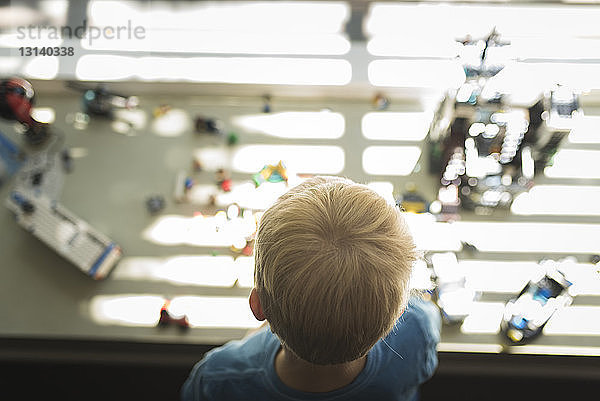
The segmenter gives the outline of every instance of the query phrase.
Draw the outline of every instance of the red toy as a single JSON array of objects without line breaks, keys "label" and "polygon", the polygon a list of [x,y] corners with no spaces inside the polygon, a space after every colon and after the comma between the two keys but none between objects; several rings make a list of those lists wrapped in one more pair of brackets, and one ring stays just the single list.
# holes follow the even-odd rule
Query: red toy
[{"label": "red toy", "polygon": [[246,256],[252,256],[253,252],[253,245],[247,245],[242,249],[241,253]]},{"label": "red toy", "polygon": [[34,100],[34,91],[32,85],[26,80],[19,78],[11,78],[0,81],[0,117],[4,118],[11,121],[17,121],[26,127],[25,137],[29,143],[35,145],[44,141],[48,136],[48,125],[35,120],[31,115],[31,111]]},{"label": "red toy", "polygon": [[220,186],[222,190],[226,192],[230,192],[232,189],[232,180],[230,179],[225,179],[225,180],[221,182]]},{"label": "red toy", "polygon": [[172,325],[175,325],[183,329],[186,329],[190,327],[188,319],[186,315],[179,317],[173,317],[168,310],[170,304],[170,300],[166,300],[161,308],[160,313],[160,317],[158,323],[158,327],[164,327]]}]

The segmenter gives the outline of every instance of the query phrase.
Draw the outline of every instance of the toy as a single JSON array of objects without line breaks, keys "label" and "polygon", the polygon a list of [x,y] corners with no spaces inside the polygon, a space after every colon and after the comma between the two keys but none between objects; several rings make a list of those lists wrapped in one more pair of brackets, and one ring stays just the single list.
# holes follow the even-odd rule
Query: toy
[{"label": "toy", "polygon": [[72,168],[72,160],[69,152],[62,148],[64,140],[63,136],[49,130],[49,125],[35,120],[31,115],[31,109],[34,97],[33,89],[28,81],[16,78],[0,81],[0,115],[5,118],[19,122],[25,129],[25,141],[29,145],[26,152],[22,152],[13,144],[0,135],[0,155],[3,161],[2,168],[13,174],[18,170],[13,188],[6,202],[6,207],[15,214],[17,223],[88,275],[95,279],[102,279],[113,269],[121,255],[121,248],[73,214],[57,202],[62,186],[64,171],[69,172]]},{"label": "toy", "polygon": [[149,213],[152,214],[156,214],[163,210],[165,207],[165,200],[163,196],[159,195],[154,195],[147,198],[146,203],[146,207]]},{"label": "toy", "polygon": [[14,143],[6,137],[0,132],[0,186],[18,171],[26,160],[27,158],[26,154]]},{"label": "toy", "polygon": [[170,300],[166,300],[162,307],[161,307],[159,320],[157,326],[163,328],[161,327],[166,327],[171,325],[175,325],[181,329],[188,329],[190,326],[187,316],[185,315],[178,317],[172,316],[168,309],[170,305]]},{"label": "toy", "polygon": [[156,118],[163,116],[167,113],[172,109],[172,106],[171,106],[167,104],[161,104],[153,109],[153,116]]},{"label": "toy", "polygon": [[204,133],[217,134],[221,134],[222,130],[222,125],[221,121],[213,118],[209,118],[198,116],[195,120],[195,129],[196,133]]},{"label": "toy", "polygon": [[34,100],[34,93],[33,88],[28,81],[18,78],[11,78],[0,81],[0,116],[8,120],[15,120],[26,124],[32,122],[31,110]]},{"label": "toy", "polygon": [[258,173],[253,175],[252,178],[254,182],[256,187],[259,187],[262,183],[267,182],[278,182],[285,181],[287,182],[288,178],[287,171],[282,161],[279,161],[277,165],[265,165],[262,170]]},{"label": "toy", "polygon": [[[502,39],[495,29],[483,39],[466,38],[458,41],[463,44],[463,51],[460,57],[466,78],[458,90],[449,90],[439,106],[432,121],[427,139],[430,157],[430,172],[439,175],[441,188],[457,187],[460,203],[455,205],[482,215],[490,215],[497,209],[509,210],[515,197],[533,187],[535,175],[549,165],[560,143],[569,133],[575,117],[581,113],[578,93],[559,84],[542,95],[540,99],[530,107],[509,104],[503,93],[496,92],[492,78],[502,71],[508,59],[502,60],[496,57],[493,63],[488,56],[490,48],[511,45]],[[475,50],[476,57],[468,57],[469,50]]]},{"label": "toy", "polygon": [[61,152],[60,157],[64,171],[68,173],[72,172],[73,168],[73,156],[72,158],[70,151],[67,149],[65,149]]},{"label": "toy", "polygon": [[407,192],[400,197],[396,200],[396,205],[401,206],[404,211],[412,213],[423,213],[427,212],[428,208],[428,204],[424,197],[418,193],[417,193],[415,184],[411,182],[406,185]]},{"label": "toy", "polygon": [[375,109],[380,110],[385,110],[388,108],[389,104],[390,103],[388,98],[384,96],[381,93],[377,93],[374,97],[372,101],[372,104]]},{"label": "toy", "polygon": [[26,153],[27,157],[20,167],[18,172],[15,176],[13,187],[15,191],[37,198],[43,196],[51,200],[59,200],[65,178],[65,174],[71,171],[73,167],[72,161],[67,150],[63,148],[63,139],[61,135],[52,134],[42,145],[32,148],[26,149]]},{"label": "toy", "polygon": [[265,113],[270,113],[271,111],[271,96],[269,95],[264,95],[263,98],[263,105],[262,112]]},{"label": "toy", "polygon": [[24,197],[19,193],[15,192],[14,191],[11,195],[11,199],[20,209],[23,214],[27,215],[31,215],[35,210],[35,206],[29,200]]},{"label": "toy", "polygon": [[429,211],[433,214],[437,215],[437,219],[443,221],[455,221],[460,219],[459,211],[460,203],[461,203],[458,194],[458,187],[453,184],[440,187],[438,191],[438,198],[429,204]]},{"label": "toy", "polygon": [[114,267],[121,256],[121,248],[105,236],[98,232],[58,203],[42,195],[35,197],[13,190],[6,202],[6,206],[16,215],[17,223],[45,243],[59,254],[74,264],[82,271],[96,280],[105,278]]},{"label": "toy", "polygon": [[221,182],[229,177],[228,173],[222,168],[218,168],[215,174],[217,182]]},{"label": "toy", "polygon": [[440,309],[442,313],[442,317],[445,323],[450,324],[462,322],[470,312],[474,301],[479,298],[479,294],[466,286],[466,278],[464,272],[459,265],[455,254],[451,252],[445,253],[436,253],[428,256],[427,260],[428,264],[432,267],[435,286],[433,293],[433,298]]},{"label": "toy", "polygon": [[220,188],[225,192],[230,192],[232,189],[233,183],[231,179],[224,179],[220,184]]},{"label": "toy", "polygon": [[247,241],[245,239],[241,238],[233,242],[230,248],[231,250],[232,251],[236,253],[241,253],[243,249],[245,249],[247,245]]},{"label": "toy", "polygon": [[[465,73],[468,78],[475,77],[484,77],[488,78],[497,75],[505,66],[501,64],[490,64],[487,57],[489,49],[493,47],[500,47],[509,45],[511,41],[501,40],[500,35],[494,27],[491,33],[482,39],[474,39],[469,35],[463,39],[457,39],[457,42],[462,43],[465,47],[469,46],[478,47],[480,48],[478,58],[475,60],[468,60],[463,66]],[[484,46],[480,46],[482,42]]]},{"label": "toy", "polygon": [[466,80],[456,92],[450,91],[440,104],[432,122],[428,137],[431,172],[439,174],[441,188],[455,187],[460,201],[453,204],[480,214],[490,214],[493,209],[508,209],[517,195],[529,189],[533,183],[533,163],[531,147],[525,145],[527,137],[532,135],[530,130],[528,113],[525,108],[512,107],[504,103],[502,95],[486,89],[487,81],[503,69],[503,64],[491,65],[487,59],[488,47],[505,46],[510,42],[501,41],[498,33],[494,30],[487,37],[481,40],[466,39],[461,41],[466,46],[483,46],[476,61],[462,57]]},{"label": "toy", "polygon": [[49,128],[49,124],[42,123],[34,119],[31,115],[31,110],[34,103],[35,96],[33,88],[29,82],[20,78],[11,78],[0,81],[0,117],[12,121],[17,121],[23,126],[25,139],[28,144],[34,146],[40,145],[45,142],[50,135]]},{"label": "toy", "polygon": [[187,198],[186,184],[186,180],[187,176],[185,171],[179,170],[175,178],[174,198],[176,202],[184,202]]},{"label": "toy", "polygon": [[43,194],[53,200],[57,199],[61,190],[64,172],[69,172],[72,168],[72,162],[65,158],[65,152],[62,148],[64,143],[64,136],[54,130],[50,131],[50,125],[38,121],[32,117],[32,107],[34,99],[34,92],[29,82],[19,78],[13,78],[0,81],[0,116],[12,121],[18,121],[17,132],[23,133],[25,145],[22,149],[2,134],[0,134],[0,181],[4,181],[15,175],[14,187],[21,192],[34,192],[38,194]]},{"label": "toy", "polygon": [[571,89],[562,85],[557,85],[545,93],[543,98],[529,108],[529,115],[531,122],[531,128],[532,134],[523,140],[530,146],[535,165],[534,169],[536,173],[543,171],[544,168],[552,164],[552,159],[562,141],[568,136],[574,123],[575,118],[582,113],[579,100],[579,95]]},{"label": "toy", "polygon": [[90,118],[87,114],[80,112],[75,112],[77,113],[67,115],[66,118],[67,123],[72,124],[75,129],[79,130],[83,130],[87,128],[89,124],[90,120]]},{"label": "toy", "polygon": [[242,249],[241,253],[246,256],[252,256],[254,247],[254,243],[253,241],[249,241],[247,245]]},{"label": "toy", "polygon": [[234,132],[230,132],[227,137],[227,144],[228,146],[232,146],[238,143],[239,139],[238,135]]},{"label": "toy", "polygon": [[539,336],[548,321],[558,309],[567,306],[572,302],[572,298],[568,291],[572,283],[567,280],[562,272],[556,269],[552,261],[546,261],[541,263],[546,266],[546,273],[539,279],[531,280],[523,289],[516,298],[512,299],[506,304],[501,326],[501,330],[505,337],[513,344],[524,344]]},{"label": "toy", "polygon": [[254,247],[254,240],[248,241],[244,240],[244,241],[240,240],[239,243],[234,243],[230,248],[233,252],[243,254],[241,255],[248,256],[252,256]]},{"label": "toy", "polygon": [[461,241],[461,244],[463,252],[467,253],[465,254],[473,255],[477,254],[479,251],[479,249],[474,245],[470,243],[465,241]]},{"label": "toy", "polygon": [[194,157],[192,161],[192,170],[195,172],[200,172],[203,170],[203,166],[201,161],[198,157]]},{"label": "toy", "polygon": [[477,212],[501,208],[508,209],[516,195],[527,190],[533,185],[533,163],[531,147],[522,145],[523,137],[529,132],[526,110],[484,110],[484,106],[470,107],[462,112],[465,117],[456,117],[444,134],[436,138],[436,134],[431,132],[431,142],[438,142],[429,149],[439,149],[435,154],[431,152],[431,158],[438,158],[435,167],[439,168],[441,188],[456,187],[461,207]]},{"label": "toy", "polygon": [[230,192],[232,189],[233,183],[228,172],[225,169],[221,168],[216,171],[216,178],[217,184],[221,190],[225,191],[226,192]]},{"label": "toy", "polygon": [[75,82],[68,82],[67,87],[83,92],[82,99],[82,106],[83,110],[86,114],[91,115],[110,118],[114,118],[114,111],[117,109],[131,109],[136,108],[139,104],[139,99],[135,96],[127,96],[109,91],[105,84],[99,84],[94,88],[87,87]]},{"label": "toy", "polygon": [[190,191],[193,187],[194,185],[194,180],[190,177],[186,177],[184,181],[184,185],[185,191],[186,192]]}]

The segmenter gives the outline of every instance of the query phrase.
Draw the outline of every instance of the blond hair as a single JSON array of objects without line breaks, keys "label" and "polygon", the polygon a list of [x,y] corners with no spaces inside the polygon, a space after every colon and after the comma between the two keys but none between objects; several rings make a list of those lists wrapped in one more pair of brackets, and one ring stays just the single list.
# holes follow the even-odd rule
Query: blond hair
[{"label": "blond hair", "polygon": [[263,215],[258,230],[255,247],[255,285],[265,315],[273,331],[285,346],[303,360],[319,365],[336,364],[354,360],[366,354],[379,339],[387,335],[406,305],[408,294],[408,284],[413,263],[417,257],[413,240],[398,210],[369,188],[344,178],[320,176],[310,179],[292,189],[278,199]]}]

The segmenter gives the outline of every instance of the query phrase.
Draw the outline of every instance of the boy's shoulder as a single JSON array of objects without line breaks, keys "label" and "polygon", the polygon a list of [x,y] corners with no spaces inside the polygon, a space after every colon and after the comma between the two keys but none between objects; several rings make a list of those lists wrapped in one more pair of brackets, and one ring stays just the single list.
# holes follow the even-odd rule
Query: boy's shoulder
[{"label": "boy's shoulder", "polygon": [[427,301],[419,296],[411,296],[411,297],[403,313],[398,319],[390,333],[386,336],[385,340],[391,343],[397,342],[402,344],[403,347],[414,347],[419,348],[435,346],[440,341],[441,323],[441,317],[438,309],[431,301]]},{"label": "boy's shoulder", "polygon": [[182,387],[182,400],[227,399],[246,399],[251,400],[263,398],[268,386],[269,367],[280,345],[278,338],[267,327],[247,338],[232,341],[208,352],[201,361],[196,364],[187,380]]},{"label": "boy's shoulder", "polygon": [[204,365],[204,373],[210,375],[221,376],[223,371],[243,373],[249,373],[248,370],[260,370],[268,366],[269,361],[277,351],[280,345],[278,338],[271,332],[269,328],[264,328],[250,336],[241,340],[231,341],[224,345],[208,352],[203,359]]},{"label": "boy's shoulder", "polygon": [[441,316],[439,310],[432,301],[428,301],[417,295],[413,295],[410,299],[403,315],[400,319],[401,321],[411,319],[420,329],[427,338],[432,341],[439,342],[440,338],[441,322]]},{"label": "boy's shoulder", "polygon": [[401,377],[405,385],[410,386],[418,385],[432,376],[437,366],[437,345],[440,341],[441,319],[438,308],[430,302],[418,297],[411,297],[405,311],[397,321],[391,332],[381,341],[376,344],[381,355],[380,368],[382,372],[394,372],[389,374],[394,376]]}]

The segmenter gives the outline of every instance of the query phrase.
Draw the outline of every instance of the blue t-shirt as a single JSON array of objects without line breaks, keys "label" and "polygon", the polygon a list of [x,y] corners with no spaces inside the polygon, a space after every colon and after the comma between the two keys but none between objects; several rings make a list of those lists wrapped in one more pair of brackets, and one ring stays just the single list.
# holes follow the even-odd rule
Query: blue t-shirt
[{"label": "blue t-shirt", "polygon": [[365,366],[358,376],[347,386],[330,392],[320,393],[312,393],[299,391],[286,386],[276,374],[274,362],[281,345],[279,339],[267,328],[243,340],[232,341],[221,347],[211,350],[194,368],[182,388],[182,401],[217,400],[356,400],[413,400],[417,398],[419,385],[431,377],[438,365],[436,347],[440,337],[440,316],[436,307],[429,302],[413,297],[392,331],[384,340],[380,340],[369,352]]}]

